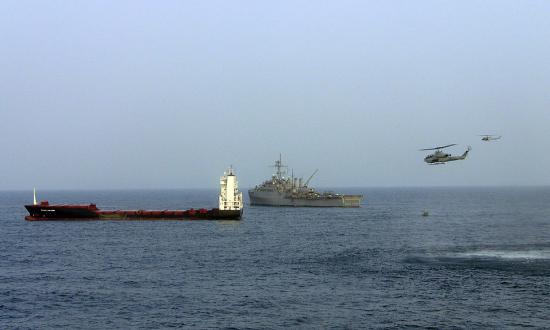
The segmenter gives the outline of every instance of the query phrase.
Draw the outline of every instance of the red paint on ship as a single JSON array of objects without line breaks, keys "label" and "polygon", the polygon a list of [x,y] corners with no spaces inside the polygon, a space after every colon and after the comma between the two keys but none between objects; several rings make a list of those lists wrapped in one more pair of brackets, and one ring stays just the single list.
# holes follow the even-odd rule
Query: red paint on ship
[{"label": "red paint on ship", "polygon": [[24,205],[30,214],[24,220],[33,221],[43,221],[62,220],[66,221],[79,220],[223,220],[240,220],[242,214],[242,210],[219,210],[218,208],[208,209],[203,208],[196,210],[192,208],[187,210],[112,210],[102,211],[94,204],[51,204],[47,201],[43,201],[38,204]]}]

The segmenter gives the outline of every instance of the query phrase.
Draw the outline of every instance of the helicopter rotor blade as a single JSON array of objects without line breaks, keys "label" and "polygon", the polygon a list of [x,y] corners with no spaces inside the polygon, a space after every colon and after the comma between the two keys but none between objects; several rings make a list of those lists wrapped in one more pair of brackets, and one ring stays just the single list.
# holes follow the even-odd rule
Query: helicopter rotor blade
[{"label": "helicopter rotor blade", "polygon": [[435,150],[443,149],[449,147],[457,145],[455,144],[451,144],[447,145],[438,147],[422,149],[420,149],[420,151],[424,151]]}]

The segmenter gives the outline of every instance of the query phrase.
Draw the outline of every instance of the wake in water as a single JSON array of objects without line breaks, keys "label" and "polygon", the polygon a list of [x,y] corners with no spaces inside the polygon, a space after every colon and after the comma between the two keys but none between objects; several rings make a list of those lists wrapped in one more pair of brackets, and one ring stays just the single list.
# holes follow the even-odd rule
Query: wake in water
[{"label": "wake in water", "polygon": [[490,250],[481,250],[465,252],[455,254],[459,257],[470,258],[488,258],[509,259],[513,260],[517,259],[532,260],[550,260],[550,249],[538,250]]},{"label": "wake in water", "polygon": [[463,247],[444,251],[430,252],[425,251],[422,253],[411,255],[405,258],[404,262],[412,264],[418,264],[436,266],[445,266],[449,268],[463,269],[465,268],[517,272],[525,275],[550,276],[550,245],[546,244],[538,245],[522,245],[484,246]]}]

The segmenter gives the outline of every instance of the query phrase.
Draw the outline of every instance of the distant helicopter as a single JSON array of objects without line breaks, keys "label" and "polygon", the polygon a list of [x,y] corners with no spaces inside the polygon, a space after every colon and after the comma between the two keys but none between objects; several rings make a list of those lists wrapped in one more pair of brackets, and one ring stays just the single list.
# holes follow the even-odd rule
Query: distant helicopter
[{"label": "distant helicopter", "polygon": [[448,147],[454,146],[457,144],[451,144],[449,145],[424,149],[420,149],[420,151],[436,150],[435,153],[429,155],[424,158],[424,161],[430,165],[440,165],[450,161],[463,160],[466,158],[471,148],[469,145],[467,149],[461,156],[453,156],[450,154],[445,153],[441,150]]},{"label": "distant helicopter", "polygon": [[499,140],[502,136],[498,136],[498,137],[491,135],[480,135],[478,136],[482,136],[482,141],[486,141],[487,142],[495,140]]}]

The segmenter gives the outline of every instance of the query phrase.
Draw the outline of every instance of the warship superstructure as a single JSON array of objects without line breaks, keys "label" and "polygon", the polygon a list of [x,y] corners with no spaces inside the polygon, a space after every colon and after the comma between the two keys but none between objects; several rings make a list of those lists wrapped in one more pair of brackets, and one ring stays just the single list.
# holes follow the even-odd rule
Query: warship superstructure
[{"label": "warship superstructure", "polygon": [[295,178],[293,174],[287,177],[286,168],[288,166],[283,165],[281,155],[273,166],[276,170],[276,173],[272,175],[271,179],[264,181],[263,183],[248,191],[251,205],[276,206],[313,207],[360,207],[363,197],[362,195],[345,195],[328,191],[320,192],[308,186],[310,181],[316,173],[317,170],[304,182],[302,178]]}]

